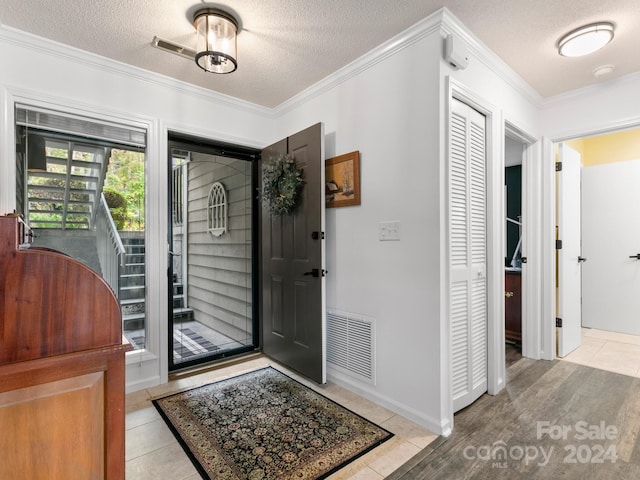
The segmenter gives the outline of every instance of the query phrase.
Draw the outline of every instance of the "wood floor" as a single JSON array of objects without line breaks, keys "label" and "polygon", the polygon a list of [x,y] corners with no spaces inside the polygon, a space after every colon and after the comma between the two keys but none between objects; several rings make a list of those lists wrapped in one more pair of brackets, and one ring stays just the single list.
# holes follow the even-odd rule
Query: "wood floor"
[{"label": "wood floor", "polygon": [[392,480],[435,479],[581,479],[640,479],[640,379],[563,361],[537,361],[521,358],[507,368],[508,386],[497,396],[485,395],[469,407],[455,415],[453,433],[447,438],[439,438],[387,478]]}]

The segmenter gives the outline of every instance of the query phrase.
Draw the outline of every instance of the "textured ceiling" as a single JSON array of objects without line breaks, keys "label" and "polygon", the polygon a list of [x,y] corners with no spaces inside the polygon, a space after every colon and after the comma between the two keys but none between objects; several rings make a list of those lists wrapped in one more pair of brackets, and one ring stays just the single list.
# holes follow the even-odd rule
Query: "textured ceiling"
[{"label": "textured ceiling", "polygon": [[[205,4],[190,0],[0,0],[0,23],[91,52],[267,107],[276,106],[444,6],[463,22],[475,35],[525,79],[541,96],[546,97],[607,80],[640,70],[640,8],[637,0],[246,0],[226,0],[224,4],[206,4],[223,8],[239,17],[242,29],[238,39],[238,70],[230,75],[216,75],[203,72],[190,60],[153,48],[151,42],[154,35],[194,49],[195,35],[191,19],[193,11]],[[612,43],[593,55],[580,58],[559,57],[554,47],[559,37],[576,27],[599,20],[616,23],[616,34]],[[606,64],[615,65],[614,73],[598,80],[591,74],[595,68]]]}]

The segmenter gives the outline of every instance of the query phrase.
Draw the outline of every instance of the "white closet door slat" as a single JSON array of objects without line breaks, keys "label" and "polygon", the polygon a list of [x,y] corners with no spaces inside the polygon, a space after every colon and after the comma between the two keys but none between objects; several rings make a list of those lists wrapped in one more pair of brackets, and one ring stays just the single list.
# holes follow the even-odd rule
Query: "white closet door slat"
[{"label": "white closet door slat", "polygon": [[470,404],[487,390],[487,294],[486,271],[486,131],[485,116],[461,102],[453,99],[452,106],[450,135],[449,188],[450,290],[450,308],[452,364],[452,386],[455,412]]}]

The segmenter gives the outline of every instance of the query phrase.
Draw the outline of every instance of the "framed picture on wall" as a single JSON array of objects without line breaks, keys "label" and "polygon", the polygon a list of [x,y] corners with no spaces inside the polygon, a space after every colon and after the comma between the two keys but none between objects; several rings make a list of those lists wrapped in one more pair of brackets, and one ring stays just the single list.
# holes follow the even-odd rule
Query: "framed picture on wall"
[{"label": "framed picture on wall", "polygon": [[325,160],[325,178],[326,208],[361,205],[360,172],[360,158],[359,151],[355,151]]}]

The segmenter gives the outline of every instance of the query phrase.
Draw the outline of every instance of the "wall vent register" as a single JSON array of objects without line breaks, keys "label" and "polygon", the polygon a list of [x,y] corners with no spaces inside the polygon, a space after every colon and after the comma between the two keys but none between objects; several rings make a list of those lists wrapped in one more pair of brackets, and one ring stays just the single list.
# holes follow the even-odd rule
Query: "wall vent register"
[{"label": "wall vent register", "polygon": [[327,361],[330,367],[334,370],[369,383],[375,385],[375,324],[372,318],[336,311],[327,311]]}]

